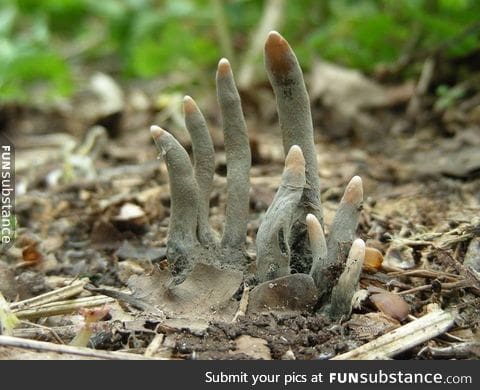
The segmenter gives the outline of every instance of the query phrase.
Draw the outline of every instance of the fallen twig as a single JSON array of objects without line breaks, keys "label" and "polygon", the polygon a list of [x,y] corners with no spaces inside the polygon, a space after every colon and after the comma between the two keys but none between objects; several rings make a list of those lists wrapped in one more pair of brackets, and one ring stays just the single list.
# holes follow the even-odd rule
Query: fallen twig
[{"label": "fallen twig", "polygon": [[91,357],[99,359],[114,360],[167,360],[167,359],[148,357],[141,355],[123,352],[96,350],[88,348],[71,346],[40,341],[24,339],[10,336],[4,336],[0,335],[0,346],[6,346],[32,350],[36,350],[45,351],[63,354]]},{"label": "fallen twig", "polygon": [[[21,321],[21,324],[30,326],[35,329],[35,328],[44,332],[45,333],[50,333],[50,334],[55,340],[61,344],[64,344],[64,342],[54,329],[49,327],[27,321]],[[14,336],[19,336],[15,334],[16,332],[14,331]]]},{"label": "fallen twig", "polygon": [[33,307],[28,309],[14,311],[14,313],[18,318],[27,319],[33,319],[71,313],[81,308],[91,307],[104,305],[108,303],[114,302],[114,299],[100,296],[92,296],[65,301],[53,302],[40,306]]},{"label": "fallen twig", "polygon": [[76,325],[70,325],[55,327],[51,327],[42,326],[26,321],[20,321],[24,324],[31,327],[25,328],[15,328],[13,332],[14,337],[38,340],[47,340],[52,341],[56,340],[60,343],[64,344],[66,342],[63,340],[69,340],[73,339],[78,332],[80,326]]},{"label": "fallen twig", "polygon": [[453,325],[455,318],[454,313],[441,310],[437,310],[411,322],[349,352],[334,357],[332,360],[368,360],[385,359],[390,358],[413,347],[433,338],[443,333]]},{"label": "fallen twig", "polygon": [[32,298],[10,304],[10,308],[12,311],[25,309],[43,305],[53,302],[66,299],[79,294],[84,291],[83,287],[88,283],[88,279],[83,279],[74,281],[71,285],[54,290],[37,296]]},{"label": "fallen twig", "polygon": [[433,278],[436,279],[442,277],[450,279],[453,281],[457,281],[461,276],[455,274],[438,271],[429,270],[421,269],[415,269],[413,270],[407,270],[392,272],[388,273],[388,276],[393,277],[401,276],[404,277],[406,276],[415,277]]},{"label": "fallen twig", "polygon": [[453,344],[447,347],[433,347],[427,346],[421,350],[418,354],[420,356],[427,354],[434,358],[442,358],[459,359],[476,358],[480,357],[480,342],[472,341],[474,342],[466,342]]},{"label": "fallen twig", "polygon": [[151,357],[155,355],[155,354],[161,346],[164,340],[165,336],[164,334],[156,334],[146,349],[144,353],[145,358],[146,357]]}]

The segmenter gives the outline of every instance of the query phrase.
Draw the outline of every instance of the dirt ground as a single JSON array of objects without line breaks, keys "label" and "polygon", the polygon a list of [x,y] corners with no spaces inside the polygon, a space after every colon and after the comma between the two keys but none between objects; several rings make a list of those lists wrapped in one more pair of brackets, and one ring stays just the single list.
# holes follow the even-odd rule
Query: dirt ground
[{"label": "dirt ground", "polygon": [[[437,108],[429,90],[421,95],[403,85],[407,97],[346,112],[338,102],[328,103],[314,92],[312,103],[326,233],[345,186],[352,176],[361,175],[364,185],[364,202],[357,235],[382,253],[382,267],[362,272],[361,288],[369,294],[376,288],[399,294],[409,308],[409,318],[399,321],[365,297],[348,320],[336,324],[316,313],[267,312],[246,314],[233,323],[231,319],[175,317],[140,310],[122,299],[108,300],[108,312],[95,325],[89,345],[97,349],[143,354],[155,338],[159,343],[149,356],[182,359],[328,359],[355,348],[423,315],[434,305],[457,314],[452,329],[395,356],[400,359],[479,358],[480,285],[480,93],[474,89],[446,108]],[[166,169],[150,138],[148,126],[155,122],[170,129],[190,151],[189,140],[181,126],[181,111],[175,101],[163,108],[155,106],[141,85],[124,89],[125,104],[113,113],[95,112],[89,99],[77,97],[68,108],[0,106],[0,123],[16,148],[16,196],[17,238],[15,246],[2,253],[0,290],[9,302],[23,300],[66,286],[73,280],[89,277],[90,291],[81,291],[81,298],[99,294],[91,288],[108,288],[126,292],[127,278],[169,268],[165,253],[170,201]],[[276,119],[274,99],[269,89],[261,86],[242,94],[252,149],[250,212],[248,250],[254,262],[256,230],[279,185],[284,156]],[[19,316],[23,322],[13,330],[13,336],[68,344],[84,326],[85,314],[78,307],[66,312]],[[226,165],[218,109],[211,95],[198,100],[209,122],[217,153],[215,187],[211,200],[211,221],[214,228],[221,232],[225,201]],[[0,358],[59,358],[47,352],[29,355],[23,350],[0,346]],[[450,352],[443,352],[446,346],[470,346]],[[243,283],[234,296],[237,303],[242,295]]]}]

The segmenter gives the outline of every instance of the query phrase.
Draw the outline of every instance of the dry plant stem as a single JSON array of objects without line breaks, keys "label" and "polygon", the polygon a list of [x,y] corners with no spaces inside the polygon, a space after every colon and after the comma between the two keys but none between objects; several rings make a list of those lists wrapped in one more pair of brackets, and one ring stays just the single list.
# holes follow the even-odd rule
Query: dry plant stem
[{"label": "dry plant stem", "polygon": [[332,320],[339,320],[349,318],[352,308],[352,299],[355,293],[358,289],[359,280],[365,255],[365,244],[363,240],[358,239],[353,242],[347,259],[346,266],[337,283],[332,291],[330,304],[329,315]]},{"label": "dry plant stem", "polygon": [[16,311],[14,314],[19,318],[32,320],[33,319],[71,313],[82,308],[101,306],[114,301],[112,298],[96,296],[91,297],[81,298],[72,300],[49,303],[41,306],[37,306],[27,309]]},{"label": "dry plant stem", "polygon": [[257,277],[260,282],[278,278],[290,274],[290,249],[289,242],[291,231],[296,215],[305,184],[305,161],[301,150],[299,146],[293,145],[290,149],[285,161],[285,167],[280,186],[271,204],[266,213],[257,233]]},{"label": "dry plant stem", "polygon": [[161,334],[156,334],[146,349],[144,353],[144,356],[149,358],[155,355],[155,354],[160,348],[164,340],[165,336],[164,334],[160,333]]},{"label": "dry plant stem", "polygon": [[84,291],[84,287],[88,282],[87,278],[80,280],[74,281],[71,285],[54,290],[37,296],[32,298],[10,304],[10,310],[20,310],[43,305],[54,302],[74,296],[79,294]]},{"label": "dry plant stem", "polygon": [[306,177],[307,185],[304,190],[302,202],[303,214],[296,216],[303,226],[307,213],[313,213],[323,226],[323,219],[320,198],[320,183],[317,171],[317,160],[313,135],[313,126],[310,107],[310,102],[299,63],[293,51],[286,40],[279,34],[273,30],[269,35],[265,45],[265,60],[267,73],[276,97],[280,126],[282,132],[283,144],[285,153],[295,144],[300,146],[304,155],[306,163]]},{"label": "dry plant stem", "polygon": [[99,359],[114,360],[165,360],[167,359],[152,358],[130,353],[109,351],[95,350],[88,348],[71,346],[40,341],[17,338],[18,337],[4,336],[0,335],[0,346],[6,346],[25,349],[51,352],[79,356],[90,357]]},{"label": "dry plant stem", "polygon": [[170,261],[175,262],[178,269],[186,269],[190,261],[188,255],[198,242],[196,234],[197,230],[197,224],[199,200],[199,193],[198,188],[188,154],[185,150],[173,136],[157,126],[151,126],[151,132],[152,136],[157,146],[160,150],[166,161],[169,178],[171,198],[170,221],[167,248],[167,255]]},{"label": "dry plant stem", "polygon": [[439,310],[428,314],[416,320],[411,322],[349,352],[336,356],[331,360],[370,360],[390,358],[413,347],[442,334],[454,324],[455,316],[453,313],[441,310]]},{"label": "dry plant stem", "polygon": [[[63,344],[64,344],[64,342],[55,330],[52,328],[38,324],[29,321],[25,321],[21,320],[22,325],[26,325],[32,327],[29,329],[34,329],[42,331],[45,333],[48,332],[58,343]],[[16,334],[15,330],[13,336],[20,337]]]},{"label": "dry plant stem", "polygon": [[32,326],[27,328],[18,328],[13,331],[13,336],[21,338],[33,339],[50,340],[57,340],[58,343],[64,344],[64,340],[68,340],[74,338],[78,331],[78,325],[70,325],[58,327],[53,327],[51,328],[26,321],[22,321],[23,325]]},{"label": "dry plant stem", "polygon": [[213,233],[210,227],[209,220],[210,195],[212,191],[215,166],[215,155],[213,143],[204,117],[193,99],[189,96],[185,96],[184,101],[184,111],[186,127],[190,135],[192,142],[194,162],[194,173],[199,192],[198,222],[197,231],[198,239],[202,245],[210,245],[215,242]]},{"label": "dry plant stem", "polygon": [[249,174],[251,163],[251,156],[248,136],[239,94],[237,90],[229,62],[225,59],[220,59],[218,66],[216,81],[217,85],[217,96],[222,115],[227,166],[227,200],[224,232],[222,239],[222,247],[236,248],[243,249],[246,239],[249,208],[249,191],[250,187]]},{"label": "dry plant stem", "polygon": [[480,358],[480,342],[476,341],[469,342],[463,342],[450,345],[446,347],[426,347],[418,354],[421,355],[427,353],[433,357],[431,358],[442,358],[457,359]]}]

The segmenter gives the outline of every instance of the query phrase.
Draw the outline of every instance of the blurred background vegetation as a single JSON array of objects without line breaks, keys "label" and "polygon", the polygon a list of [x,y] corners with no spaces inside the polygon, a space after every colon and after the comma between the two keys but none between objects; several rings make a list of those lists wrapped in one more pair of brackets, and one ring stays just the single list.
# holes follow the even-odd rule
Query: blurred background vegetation
[{"label": "blurred background vegetation", "polygon": [[[17,0],[1,0],[0,7],[0,101],[30,101],[34,89],[47,101],[70,95],[78,89],[81,74],[99,70],[108,73],[121,80],[167,77],[172,72],[182,71],[193,73],[193,80],[203,78],[206,70],[211,71],[221,56],[234,56],[232,63],[239,63],[243,54],[247,52],[249,41],[261,20],[268,1],[253,0]],[[300,1],[276,1],[283,9],[280,31],[294,47],[304,67],[308,67],[314,55],[370,74],[383,66],[397,62],[413,46],[416,53],[427,52],[442,48],[451,57],[463,56],[478,49],[478,17],[480,13],[480,0],[304,0]]]}]

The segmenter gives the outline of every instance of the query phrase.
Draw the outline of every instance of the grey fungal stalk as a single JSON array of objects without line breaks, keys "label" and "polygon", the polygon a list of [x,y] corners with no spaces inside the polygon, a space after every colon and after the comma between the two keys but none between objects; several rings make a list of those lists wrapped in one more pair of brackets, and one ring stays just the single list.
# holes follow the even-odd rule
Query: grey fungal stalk
[{"label": "grey fungal stalk", "polygon": [[240,97],[236,87],[230,65],[226,59],[222,59],[219,63],[217,73],[217,95],[222,114],[227,165],[227,194],[226,217],[222,246],[240,248],[244,246],[247,230],[250,185],[249,178],[249,173],[251,162],[251,156],[246,126],[241,105]]},{"label": "grey fungal stalk", "polygon": [[[354,240],[363,199],[362,179],[357,176],[352,178],[346,188],[327,238],[324,233],[319,180],[309,100],[301,69],[294,53],[285,39],[276,32],[270,32],[265,45],[265,61],[267,72],[275,94],[284,148],[286,155],[284,170],[279,188],[259,227],[256,239],[257,252],[255,278],[260,284],[251,291],[257,308],[275,302],[282,306],[283,295],[294,294],[285,298],[286,306],[293,301],[296,308],[301,307],[302,291],[306,292],[304,298],[310,303],[304,307],[316,307],[335,320],[349,317],[351,310],[351,300],[357,288],[365,252],[365,243],[360,239]],[[179,272],[188,272],[196,262],[206,262],[223,266],[228,263],[236,268],[245,270],[245,246],[248,218],[249,173],[251,160],[247,131],[240,100],[230,65],[226,59],[221,59],[217,71],[217,96],[222,115],[227,163],[227,198],[225,224],[222,238],[218,240],[209,223],[209,199],[212,188],[214,169],[214,149],[205,120],[193,99],[187,96],[184,100],[185,123],[192,139],[193,151],[193,168],[186,150],[170,134],[156,126],[152,126],[151,133],[166,162],[169,175],[171,196],[171,212],[167,248],[167,258]],[[304,274],[290,274],[294,268]],[[271,286],[277,286],[273,296]]]},{"label": "grey fungal stalk", "polygon": [[296,218],[291,237],[293,253],[293,260],[297,263],[296,267],[301,269],[309,267],[311,263],[306,236],[305,218],[308,213],[314,214],[323,226],[323,217],[320,198],[320,183],[317,171],[317,159],[313,135],[313,126],[309,98],[301,69],[295,54],[285,39],[276,32],[270,32],[265,45],[265,63],[268,76],[276,97],[280,128],[282,133],[284,151],[286,154],[292,145],[299,145],[305,157],[306,165],[306,175],[307,185],[303,190],[302,202],[298,204],[299,210],[296,214]]},{"label": "grey fungal stalk", "polygon": [[167,257],[177,272],[189,271],[198,259],[213,263],[240,262],[246,258],[244,250],[248,220],[250,152],[248,137],[239,95],[235,85],[230,65],[226,58],[219,61],[217,76],[217,93],[223,119],[225,144],[227,159],[227,198],[226,219],[223,236],[220,244],[209,224],[209,200],[212,189],[215,164],[215,155],[212,140],[204,117],[193,99],[187,95],[184,99],[185,124],[192,140],[194,167],[192,167],[189,157],[186,151],[171,134],[157,126],[151,126],[151,135],[166,161],[169,176],[171,197],[171,211],[167,247]]},{"label": "grey fungal stalk", "polygon": [[287,155],[285,162],[285,167],[280,186],[274,198],[272,203],[265,214],[264,221],[260,226],[257,235],[257,257],[259,260],[257,263],[257,277],[262,281],[273,279],[290,274],[290,252],[289,241],[293,224],[301,197],[306,183],[305,176],[305,161],[301,149],[298,145],[293,145]]}]

